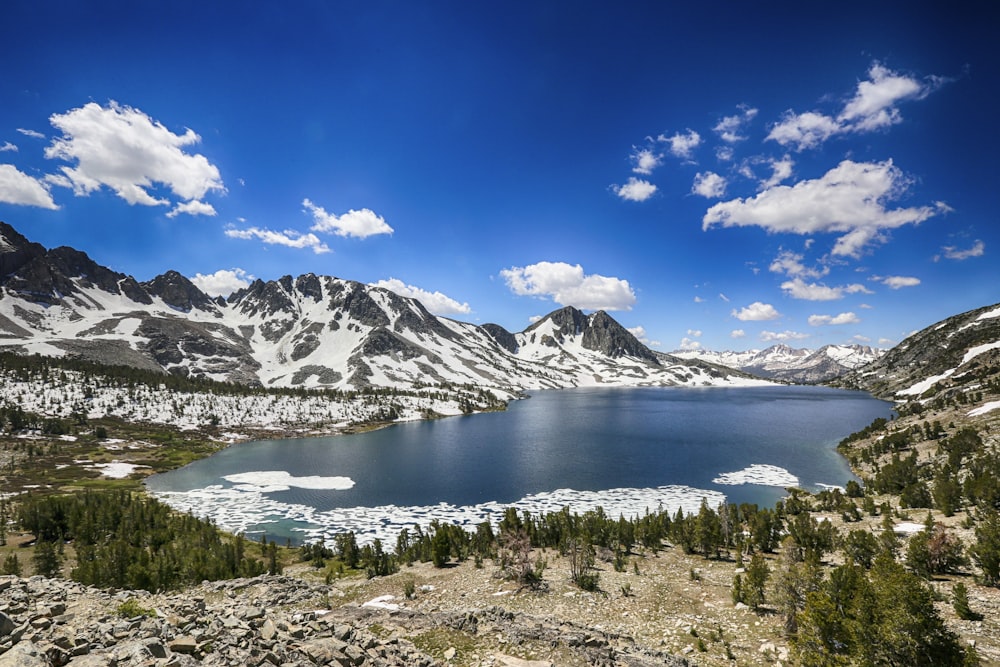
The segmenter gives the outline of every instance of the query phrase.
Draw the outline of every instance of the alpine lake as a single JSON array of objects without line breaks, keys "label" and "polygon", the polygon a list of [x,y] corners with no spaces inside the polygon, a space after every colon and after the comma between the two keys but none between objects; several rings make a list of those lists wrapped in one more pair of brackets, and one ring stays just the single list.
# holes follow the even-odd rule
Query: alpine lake
[{"label": "alpine lake", "polygon": [[568,506],[578,514],[600,507],[610,516],[636,516],[660,510],[696,512],[704,498],[713,508],[724,502],[773,506],[792,485],[812,491],[846,484],[854,476],[835,448],[839,441],[880,417],[890,418],[892,406],[865,393],[810,386],[762,386],[729,388],[582,388],[534,392],[528,399],[513,401],[506,411],[398,424],[368,432],[327,437],[254,441],[238,444],[182,468],[148,478],[148,491],[174,507],[210,519],[224,529],[295,544],[353,530],[361,543],[379,538],[391,547],[399,530],[436,521],[458,523],[471,529],[482,520],[498,521],[507,506],[534,513],[556,511]]}]

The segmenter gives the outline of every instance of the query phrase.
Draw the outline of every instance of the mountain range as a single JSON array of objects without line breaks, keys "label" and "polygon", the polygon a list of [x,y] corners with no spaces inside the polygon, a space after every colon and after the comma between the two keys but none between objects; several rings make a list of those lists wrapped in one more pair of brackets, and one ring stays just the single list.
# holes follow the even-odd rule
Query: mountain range
[{"label": "mountain range", "polygon": [[839,345],[826,345],[817,349],[798,349],[782,344],[759,350],[715,352],[701,349],[677,351],[672,353],[675,357],[696,360],[737,369],[756,376],[787,382],[805,384],[824,383],[876,360],[884,354],[884,350],[861,344]]},{"label": "mountain range", "polygon": [[354,281],[310,274],[253,283],[226,298],[209,296],[175,270],[144,282],[102,266],[81,251],[66,246],[48,249],[25,238],[7,223],[0,223],[0,349],[49,356],[63,356],[248,385],[356,390],[434,385],[474,385],[507,393],[530,389],[595,385],[652,386],[743,384],[754,380],[730,368],[653,352],[603,310],[588,314],[571,307],[555,310],[517,334],[495,324],[476,325],[433,315],[419,301]]}]

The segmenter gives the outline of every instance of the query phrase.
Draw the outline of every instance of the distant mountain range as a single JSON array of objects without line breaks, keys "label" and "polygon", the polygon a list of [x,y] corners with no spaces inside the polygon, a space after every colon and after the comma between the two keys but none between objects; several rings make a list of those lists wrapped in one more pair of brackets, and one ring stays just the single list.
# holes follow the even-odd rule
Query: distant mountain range
[{"label": "distant mountain range", "polygon": [[885,350],[859,344],[845,345],[827,345],[817,349],[798,349],[780,344],[760,350],[714,352],[707,350],[697,350],[677,351],[672,353],[675,357],[692,360],[698,360],[740,370],[759,377],[787,382],[809,384],[826,382],[880,358]]},{"label": "distant mountain range", "polygon": [[54,356],[64,356],[251,385],[357,390],[451,384],[495,388],[503,392],[591,385],[652,386],[743,384],[755,381],[737,370],[651,351],[604,311],[587,314],[569,306],[555,311],[517,334],[495,324],[475,325],[432,315],[419,301],[359,282],[310,274],[256,282],[226,298],[208,296],[177,271],[169,271],[144,283],[100,265],[80,250],[64,246],[49,250],[32,242],[5,223],[0,223],[0,349]]}]

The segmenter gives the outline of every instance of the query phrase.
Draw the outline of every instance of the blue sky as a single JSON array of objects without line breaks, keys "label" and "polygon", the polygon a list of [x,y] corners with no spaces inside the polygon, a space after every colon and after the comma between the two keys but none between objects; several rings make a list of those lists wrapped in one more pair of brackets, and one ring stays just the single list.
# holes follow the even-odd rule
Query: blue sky
[{"label": "blue sky", "polygon": [[7,0],[0,9],[0,63],[0,218],[45,247],[73,246],[113,269],[146,280],[174,268],[213,294],[227,294],[250,281],[312,272],[386,286],[421,299],[432,311],[469,322],[496,322],[515,332],[562,305],[605,310],[655,348],[749,349],[783,342],[799,348],[857,341],[886,347],[941,318],[1000,301],[996,104],[1000,89],[1000,53],[993,45],[1000,24],[990,3],[711,3],[467,2],[463,1],[86,3]]}]

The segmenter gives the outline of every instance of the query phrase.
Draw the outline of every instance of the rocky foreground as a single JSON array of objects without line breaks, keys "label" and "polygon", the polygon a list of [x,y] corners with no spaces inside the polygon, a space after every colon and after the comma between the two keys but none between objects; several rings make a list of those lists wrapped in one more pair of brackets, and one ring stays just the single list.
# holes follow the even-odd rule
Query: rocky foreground
[{"label": "rocky foreground", "polygon": [[[292,577],[266,577],[209,583],[178,593],[153,595],[134,591],[101,591],[68,580],[39,578],[0,577],[0,667],[88,666],[283,665],[393,665],[424,666],[468,663],[469,656],[458,656],[461,637],[489,636],[491,643],[510,647],[510,652],[496,651],[476,657],[475,664],[520,667],[566,664],[619,666],[686,665],[686,660],[638,646],[631,639],[576,624],[505,611],[497,607],[467,612],[431,612],[355,603],[329,608],[330,587]],[[516,656],[524,646],[543,646],[556,660],[529,660]]]}]

